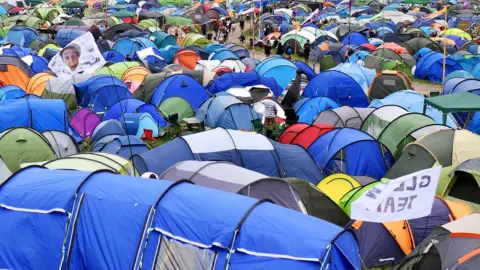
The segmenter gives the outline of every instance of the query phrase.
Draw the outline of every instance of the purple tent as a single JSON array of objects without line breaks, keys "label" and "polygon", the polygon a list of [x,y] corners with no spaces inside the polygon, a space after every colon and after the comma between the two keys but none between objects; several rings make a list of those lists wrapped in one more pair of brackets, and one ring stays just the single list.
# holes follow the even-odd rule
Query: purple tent
[{"label": "purple tent", "polygon": [[92,111],[90,109],[82,108],[73,113],[70,119],[70,125],[82,138],[86,138],[91,136],[96,126],[101,122],[101,118]]}]

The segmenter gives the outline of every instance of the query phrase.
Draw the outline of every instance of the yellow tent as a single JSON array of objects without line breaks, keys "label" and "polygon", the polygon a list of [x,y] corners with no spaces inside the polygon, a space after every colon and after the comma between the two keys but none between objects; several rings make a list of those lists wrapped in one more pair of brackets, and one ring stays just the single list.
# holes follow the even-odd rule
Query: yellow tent
[{"label": "yellow tent", "polygon": [[317,185],[317,187],[334,201],[338,203],[343,196],[348,192],[353,189],[360,186],[360,183],[354,178],[348,175],[340,173],[338,173],[329,176],[321,180]]},{"label": "yellow tent", "polygon": [[464,31],[460,29],[456,28],[451,28],[441,32],[440,35],[442,36],[446,36],[451,35],[458,36],[465,39],[469,40],[473,40],[472,39],[471,35]]},{"label": "yellow tent", "polygon": [[49,79],[55,78],[54,76],[48,73],[39,73],[30,78],[30,79],[27,84],[25,91],[29,94],[33,94],[39,96],[41,96],[43,92],[45,89],[47,83]]}]

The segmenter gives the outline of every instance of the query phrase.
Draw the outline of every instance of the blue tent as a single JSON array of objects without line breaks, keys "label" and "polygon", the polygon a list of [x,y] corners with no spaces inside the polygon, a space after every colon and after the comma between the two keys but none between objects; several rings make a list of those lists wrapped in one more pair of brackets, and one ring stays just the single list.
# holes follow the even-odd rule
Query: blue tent
[{"label": "blue tent", "polygon": [[[441,83],[443,76],[443,54],[435,52],[429,52],[421,57],[421,58],[417,63],[414,76],[420,79],[427,79],[433,82]],[[456,70],[462,70],[462,68],[459,64],[449,57],[448,56],[446,60],[445,71],[445,76]]]},{"label": "blue tent", "polygon": [[[111,120],[104,121],[99,124],[94,130],[91,137],[91,142],[93,146],[100,143],[108,142],[118,137],[127,135],[121,123],[117,120],[115,120],[111,119]],[[92,151],[96,151],[95,147],[92,147]]]},{"label": "blue tent", "polygon": [[341,106],[346,105],[353,107],[368,107],[368,99],[361,85],[359,85],[357,81],[350,76],[342,72],[334,70],[328,70],[319,74],[307,84],[303,93],[303,97],[307,97],[311,98],[316,97],[327,97],[331,99]]},{"label": "blue tent", "polygon": [[369,42],[367,38],[363,35],[359,33],[355,32],[352,32],[344,37],[341,42],[342,44],[347,45],[354,45],[358,46],[362,44],[368,44]]},{"label": "blue tent", "polygon": [[442,82],[442,84],[444,84],[449,80],[453,78],[459,78],[470,79],[474,78],[472,74],[470,72],[463,70],[457,70],[459,71],[454,71],[452,72],[447,76],[445,78]]},{"label": "blue tent", "polygon": [[119,101],[115,103],[107,109],[106,113],[104,114],[102,119],[103,121],[111,119],[119,120],[124,113],[132,113],[136,111],[139,107],[145,104],[146,103],[142,101],[134,98],[128,98]]},{"label": "blue tent", "polygon": [[58,44],[62,47],[66,46],[75,39],[81,36],[87,32],[87,30],[64,28],[57,30],[56,38],[55,39]]},{"label": "blue tent", "polygon": [[169,125],[169,124],[163,117],[158,110],[158,109],[155,105],[148,103],[144,104],[137,108],[136,112],[141,113],[145,113],[149,114],[152,118],[155,124],[159,127],[165,127]]},{"label": "blue tent", "polygon": [[135,167],[142,173],[150,171],[160,175],[171,166],[178,162],[188,160],[219,161],[224,161],[231,162],[239,166],[271,176],[276,177],[298,177],[309,181],[316,185],[321,177],[321,173],[311,157],[301,146],[281,144],[268,140],[265,136],[258,134],[232,130],[226,130],[222,128],[216,128],[216,129],[177,138],[150,151],[134,157]]},{"label": "blue tent", "polygon": [[243,129],[244,130],[253,131],[254,127],[252,121],[257,120],[261,120],[262,116],[254,110],[252,106],[244,103],[232,95],[224,93],[219,94],[214,96],[202,104],[202,105],[198,110],[195,115],[196,118],[205,123],[205,125],[212,128],[221,127],[227,129],[239,130]]},{"label": "blue tent", "polygon": [[49,70],[48,64],[48,60],[45,58],[40,56],[34,55],[31,56],[33,61],[31,65],[30,64],[30,68],[34,74],[39,73]]},{"label": "blue tent", "polygon": [[[425,98],[424,96],[412,90],[406,90],[393,93],[382,99],[376,99],[372,101],[369,107],[373,108],[377,108],[388,105],[397,105],[405,109],[410,112],[423,113],[424,100]],[[439,111],[429,106],[427,106],[426,114],[436,121],[437,123],[442,124],[442,113]],[[447,125],[453,128],[457,128],[458,124],[452,114],[448,114],[447,121]]]},{"label": "blue tent", "polygon": [[393,156],[381,144],[368,134],[359,130],[350,128],[343,128],[339,129],[335,129],[324,134],[314,141],[307,150],[313,157],[325,175],[337,173],[344,173],[350,175],[368,176],[377,179],[381,179],[386,173],[393,163]]},{"label": "blue tent", "polygon": [[349,75],[351,77],[363,88],[364,92],[368,91],[377,73],[375,69],[366,68],[355,64],[349,63],[344,63],[330,69],[330,70],[334,70],[342,72]]},{"label": "blue tent", "polygon": [[231,88],[237,86],[243,87],[259,85],[264,85],[268,87],[273,93],[275,97],[280,96],[284,89],[277,83],[275,79],[270,78],[262,76],[255,72],[246,72],[244,73],[231,73],[225,74],[219,77],[214,80],[210,81],[206,87],[211,94],[215,94],[221,92],[226,91]]},{"label": "blue tent", "polygon": [[182,49],[182,47],[178,45],[173,46],[169,45],[164,48],[159,49],[159,51],[167,63],[172,63],[173,60],[175,55],[178,50]]},{"label": "blue tent", "polygon": [[219,44],[218,44],[210,43],[212,44],[207,44],[203,49],[206,53],[210,54],[214,52],[223,48],[223,45]]},{"label": "blue tent", "polygon": [[67,133],[68,131],[68,112],[64,100],[58,99],[37,99],[21,98],[19,99],[13,99],[0,102],[0,132],[13,127],[29,127],[40,132],[47,130],[55,130]]},{"label": "blue tent", "polygon": [[[468,79],[463,78],[460,78],[457,77],[453,78],[452,78],[446,81],[445,82],[443,86],[442,93],[443,95],[454,93],[453,90],[458,84]],[[459,92],[468,91],[468,88],[465,86],[469,85],[468,83],[463,86],[464,87],[459,87],[457,91]],[[473,79],[473,83],[474,82],[477,80]],[[479,85],[480,87],[480,82]]]},{"label": "blue tent", "polygon": [[232,51],[228,49],[223,48],[214,52],[209,56],[209,60],[218,60],[222,62],[223,61],[228,59],[235,60],[240,60],[240,58],[237,54]]},{"label": "blue tent", "polygon": [[102,53],[102,55],[107,62],[114,62],[112,63],[124,62],[125,60],[125,56],[124,56],[120,53],[114,50],[110,50]]},{"label": "blue tent", "polygon": [[296,102],[294,106],[296,113],[299,117],[298,122],[310,124],[314,122],[316,116],[322,111],[337,108],[340,106],[332,100],[326,97],[316,97],[314,98],[303,98]]},{"label": "blue tent", "polygon": [[152,37],[156,45],[159,49],[164,48],[170,45],[173,46],[177,45],[177,40],[175,36],[167,34],[167,33],[160,31],[150,33],[149,38],[152,39]]},{"label": "blue tent", "polygon": [[112,48],[112,50],[116,50],[117,51],[121,54],[126,57],[128,55],[133,58],[136,52],[150,47],[156,49],[158,49],[154,42],[146,38],[142,37],[135,37],[133,38],[123,38],[116,41]]},{"label": "blue tent", "polygon": [[99,112],[104,112],[115,103],[120,100],[132,97],[132,95],[124,83],[114,76],[108,75],[96,75],[86,81],[74,84],[78,105],[82,107],[87,107],[98,113]]},{"label": "blue tent", "polygon": [[471,57],[467,58],[463,55],[454,55],[450,56],[450,58],[458,63],[463,69],[463,71],[468,72],[472,72],[472,71],[477,64],[480,63],[480,58],[478,57]]},{"label": "blue tent", "polygon": [[7,85],[5,86],[0,88],[0,101],[8,100],[12,99],[16,99],[24,97],[26,95],[25,91],[17,86],[11,85]]},{"label": "blue tent", "polygon": [[32,28],[24,26],[18,26],[16,25],[9,30],[5,37],[2,41],[2,43],[13,43],[20,46],[27,47],[29,46],[32,41],[37,40],[45,41],[48,39],[45,37],[43,37],[39,35],[37,31]]},{"label": "blue tent", "polygon": [[351,63],[357,63],[359,56],[360,58],[363,62],[368,54],[368,52],[364,51],[357,51],[351,55],[348,59],[348,62]]},{"label": "blue tent", "polygon": [[155,89],[152,95],[151,99],[151,103],[159,106],[167,99],[171,97],[179,97],[183,99],[188,102],[195,112],[210,96],[210,95],[200,83],[192,77],[188,75],[182,74],[177,74],[168,77],[159,84]]},{"label": "blue tent", "polygon": [[315,71],[307,64],[305,62],[299,61],[295,61],[294,63],[298,70],[305,74],[308,79],[309,80],[313,79],[316,75]]},{"label": "blue tent", "polygon": [[137,155],[142,153],[148,151],[149,149],[145,143],[141,140],[135,136],[129,135],[125,136],[120,136],[107,143],[100,148],[97,152],[100,152],[114,154],[122,157],[126,159],[130,159],[133,155]]},{"label": "blue tent", "polygon": [[146,269],[157,268],[160,264],[176,266],[180,269],[225,269],[228,264],[231,269],[318,269],[325,267],[332,269],[361,269],[358,245],[352,232],[317,218],[267,202],[183,182],[162,181],[118,175],[104,171],[95,173],[67,170],[51,170],[35,167],[30,167],[18,172],[2,185],[0,191],[0,209],[2,244],[0,248],[0,265],[5,268],[16,269],[34,268],[49,269],[61,267],[80,269],[98,268],[137,269],[140,264]]},{"label": "blue tent", "polygon": [[296,75],[297,67],[293,63],[282,57],[270,57],[265,59],[256,66],[255,71],[260,75],[265,77],[269,77],[275,79],[280,86],[284,88],[294,79]]},{"label": "blue tent", "polygon": [[469,79],[456,78],[449,80],[444,86],[443,94],[447,94],[463,92],[470,92],[475,94],[480,95],[480,80],[474,79]]}]

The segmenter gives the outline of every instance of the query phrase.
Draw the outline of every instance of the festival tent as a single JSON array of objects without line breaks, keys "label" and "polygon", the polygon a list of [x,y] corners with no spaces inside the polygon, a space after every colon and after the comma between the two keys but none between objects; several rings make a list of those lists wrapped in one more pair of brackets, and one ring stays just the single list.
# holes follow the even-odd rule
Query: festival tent
[{"label": "festival tent", "polygon": [[329,110],[322,111],[314,120],[314,124],[329,124],[335,127],[341,128],[346,127],[357,129],[359,129],[366,118],[373,110],[369,108],[356,108],[348,106],[341,106],[341,107]]},{"label": "festival tent", "polygon": [[282,132],[278,138],[278,142],[285,144],[296,144],[301,146],[306,149],[319,137],[329,131],[333,129],[333,126],[326,124],[320,124],[310,125],[301,123],[297,123],[288,127]]},{"label": "festival tent", "polygon": [[55,153],[58,158],[65,157],[70,155],[77,154],[79,150],[78,146],[74,138],[70,135],[66,133],[59,131],[44,131],[42,134],[52,147]]},{"label": "festival tent", "polygon": [[454,200],[464,202],[477,212],[480,208],[480,202],[477,195],[480,191],[479,178],[480,180],[479,167],[479,158],[474,158],[463,162],[457,166],[448,174],[448,178],[441,179],[442,181],[442,190],[439,190],[438,194],[443,197]]},{"label": "festival tent", "polygon": [[122,23],[114,25],[110,25],[110,23],[109,23],[108,27],[103,34],[103,35],[106,40],[110,40],[113,41],[117,35],[121,34],[130,30],[134,30],[138,32],[143,32],[143,29],[137,25],[134,24]]},{"label": "festival tent", "polygon": [[271,90],[275,97],[278,97],[283,92],[283,88],[277,83],[275,79],[262,76],[255,72],[247,72],[243,73],[233,73],[225,74],[209,82],[206,88],[211,94],[214,94],[225,91],[233,87],[245,87],[250,86],[263,85],[267,87]]},{"label": "festival tent", "polygon": [[0,81],[5,85],[14,85],[20,87],[21,89],[25,89],[29,78],[33,76],[33,74],[29,67],[21,58],[9,55],[0,55],[0,65],[3,67],[0,71]]},{"label": "festival tent", "polygon": [[204,123],[207,128],[214,128],[221,127],[227,129],[237,130],[254,131],[253,121],[261,119],[261,115],[254,110],[252,106],[246,104],[239,99],[229,94],[217,94],[212,97],[203,103],[195,114],[195,118]]},{"label": "festival tent", "polygon": [[341,42],[342,44],[350,46],[353,45],[360,46],[358,45],[369,43],[368,39],[363,35],[361,33],[355,32],[351,32],[344,37]]},{"label": "festival tent", "polygon": [[368,92],[369,98],[374,99],[381,99],[393,93],[398,91],[403,90],[413,89],[412,84],[408,76],[404,73],[397,71],[386,70],[377,74],[370,85]]},{"label": "festival tent", "polygon": [[313,98],[303,98],[296,102],[293,107],[298,117],[298,122],[302,123],[311,124],[314,122],[316,116],[323,111],[337,108],[340,106],[336,102],[326,97],[315,97]]},{"label": "festival tent", "polygon": [[[0,262],[13,269],[20,265],[40,265],[46,269],[63,263],[68,267],[90,268],[94,265],[102,268],[115,264],[117,268],[130,267],[136,268],[139,264],[147,268],[156,268],[166,265],[170,268],[201,269],[216,267],[224,268],[228,265],[233,268],[254,267],[260,264],[266,269],[277,269],[281,267],[296,269],[320,267],[321,262],[331,268],[356,269],[361,265],[355,238],[349,231],[330,223],[267,202],[182,182],[176,185],[171,182],[121,176],[106,172],[93,173],[68,171],[54,171],[37,168],[29,168],[13,176],[2,187],[0,195],[3,204],[15,209],[20,208],[42,210],[54,209],[55,216],[35,214],[37,219],[55,229],[31,239],[36,241],[5,246],[1,251]],[[39,233],[22,221],[32,216],[31,211],[25,212],[2,210],[2,219],[10,220],[0,228],[3,235],[8,235],[7,243],[13,243],[17,237]],[[37,256],[19,259],[26,249],[38,250]],[[102,250],[111,250],[111,245],[122,248],[116,252],[98,256]],[[300,248],[290,249],[299,239],[309,239]],[[196,228],[195,233],[188,231],[193,221],[205,225]],[[94,237],[100,233],[111,240],[107,241]],[[159,214],[146,219],[152,209]],[[63,213],[73,208],[71,217]],[[33,195],[24,200],[26,192]],[[250,254],[262,254],[261,258]],[[9,193],[9,201],[4,197]],[[89,249],[83,246],[88,242]],[[54,252],[63,249],[64,253]],[[114,237],[119,234],[125,237]],[[258,235],[263,235],[260,241]]]},{"label": "festival tent", "polygon": [[12,127],[29,127],[37,131],[42,132],[46,130],[54,130],[66,132],[68,129],[68,112],[64,100],[51,100],[24,98],[19,99],[7,100],[0,103],[0,117],[3,121],[0,121],[0,132]]},{"label": "festival tent", "polygon": [[410,255],[395,267],[396,270],[417,269],[475,269],[480,262],[478,254],[479,247],[478,244],[478,236],[480,233],[479,227],[477,225],[480,221],[480,213],[472,213],[472,214],[437,227],[433,231],[430,235],[409,254]]},{"label": "festival tent", "polygon": [[29,47],[35,40],[46,41],[47,39],[39,34],[35,29],[38,29],[41,22],[38,18],[32,17],[27,17],[30,19],[23,25],[14,25],[8,32],[4,37],[4,43],[13,43],[19,46]]},{"label": "festival tent", "polygon": [[102,53],[102,55],[107,62],[114,62],[112,63],[124,62],[125,60],[125,56],[124,56],[120,53],[114,50],[110,50]]},{"label": "festival tent", "polygon": [[411,48],[412,48],[414,53],[418,52],[419,50],[423,48],[427,48],[433,51],[438,52],[443,52],[443,48],[437,43],[430,39],[426,37],[416,37],[406,41],[406,44]]},{"label": "festival tent", "polygon": [[393,157],[387,149],[368,134],[356,129],[348,128],[340,128],[328,132],[319,137],[307,150],[312,156],[317,164],[325,175],[329,175],[335,173],[345,173],[351,175],[368,176],[377,179],[382,178],[393,163]]},{"label": "festival tent", "polygon": [[170,35],[164,32],[160,31],[155,31],[157,32],[154,32],[149,35],[149,39],[153,40],[155,43],[155,44],[159,49],[164,48],[170,45],[170,46],[174,46],[177,45],[177,39],[174,35]]},{"label": "festival tent", "polygon": [[399,106],[395,105],[386,105],[377,108],[368,115],[364,120],[359,129],[369,134],[374,138],[378,138],[385,128],[393,121],[404,114],[408,114],[409,112],[403,108]]},{"label": "festival tent", "polygon": [[305,62],[299,61],[295,61],[294,63],[299,71],[301,71],[308,79],[309,80],[313,79],[316,75],[315,71],[307,64]]},{"label": "festival tent", "polygon": [[431,213],[429,215],[422,217],[408,220],[412,233],[414,240],[416,245],[420,245],[422,241],[430,235],[437,226],[440,226],[468,215],[472,212],[469,206],[465,203],[446,200],[442,198],[437,196],[434,201],[432,207]]},{"label": "festival tent", "polygon": [[120,100],[131,97],[132,95],[124,83],[116,77],[109,75],[96,75],[86,81],[74,84],[74,86],[77,98],[77,102],[79,106],[88,108],[96,112],[104,112],[112,105]]},{"label": "festival tent", "polygon": [[136,37],[132,38],[122,38],[116,41],[112,48],[112,50],[114,50],[120,53],[125,57],[130,56],[132,59],[136,52],[150,47],[156,49],[158,49],[153,41],[143,37]]},{"label": "festival tent", "polygon": [[177,113],[178,121],[182,121],[185,117],[192,117],[194,114],[200,107],[210,96],[210,95],[201,84],[192,77],[184,74],[175,74],[162,81],[155,89],[151,98],[151,103],[157,106],[162,114],[169,117]]},{"label": "festival tent", "polygon": [[140,154],[149,150],[148,146],[141,140],[135,136],[129,135],[125,136],[121,136],[116,138],[102,146],[97,152],[113,154],[124,158],[128,160],[134,155]]},{"label": "festival tent", "polygon": [[[458,130],[448,129],[431,133],[406,146],[401,156],[389,171],[385,177],[389,179],[393,179],[402,176],[438,165],[443,167],[442,171],[444,174],[450,172],[448,167],[457,165],[469,159],[477,157],[478,150],[477,146],[480,141],[480,137],[470,131],[464,130]],[[442,180],[437,187],[437,192],[443,191],[445,187]],[[442,175],[440,179],[444,178]]]},{"label": "festival tent", "polygon": [[36,162],[54,159],[56,158],[55,151],[44,136],[40,133],[30,128],[17,128],[19,127],[7,129],[0,133],[0,154],[5,164],[11,172],[15,172],[20,169],[20,164],[27,162]]},{"label": "festival tent", "polygon": [[266,58],[255,67],[255,71],[261,76],[268,77],[275,79],[280,87],[284,88],[294,79],[296,74],[297,68],[293,63],[282,57],[270,57]]},{"label": "festival tent", "polygon": [[197,64],[197,61],[201,60],[200,56],[195,52],[187,49],[180,49],[175,55],[173,62],[174,64],[178,64],[188,69],[193,70]]},{"label": "festival tent", "polygon": [[222,62],[226,60],[240,60],[240,58],[236,53],[229,49],[225,48],[220,48],[222,49],[219,49],[209,55],[208,60],[218,60]]},{"label": "festival tent", "polygon": [[74,84],[77,83],[83,82],[87,80],[92,77],[90,74],[74,74],[66,78],[64,77],[52,78],[48,80],[46,84],[45,89],[42,94],[42,99],[60,99],[64,100],[69,110],[73,111],[78,108],[76,95],[75,93]]},{"label": "festival tent", "polygon": [[365,59],[365,67],[371,68],[377,70],[375,71],[380,72],[383,70],[397,70],[410,75],[413,66],[415,66],[415,59],[409,54],[398,54],[391,50],[382,48],[372,51]]},{"label": "festival tent", "polygon": [[94,148],[95,144],[103,139],[108,139],[104,141],[110,141],[117,137],[127,135],[121,123],[117,120],[111,119],[112,120],[107,120],[102,122],[97,125],[92,133],[91,140],[92,146],[93,144],[92,148]]},{"label": "festival tent", "polygon": [[83,138],[87,138],[91,136],[96,126],[102,121],[100,117],[91,110],[86,108],[82,108],[72,113],[69,119],[70,126]]},{"label": "festival tent", "polygon": [[17,86],[9,85],[7,85],[0,88],[0,101],[14,99],[21,98],[25,96],[26,95],[25,91]]},{"label": "festival tent", "polygon": [[392,154],[394,158],[398,158],[406,145],[425,135],[429,134],[432,132],[447,128],[437,124],[434,120],[424,114],[416,113],[409,113],[401,115],[388,124],[378,136],[377,140],[385,146]]},{"label": "festival tent", "polygon": [[316,97],[327,97],[339,104],[340,106],[346,105],[360,107],[368,107],[368,99],[363,90],[362,86],[358,84],[358,82],[349,75],[339,71],[333,70],[329,70],[319,74],[307,84],[302,96],[311,98]]},{"label": "festival tent", "polygon": [[328,176],[321,180],[316,186],[323,192],[328,195],[331,199],[337,203],[339,203],[342,197],[352,190],[361,186],[362,185],[366,185],[377,180],[370,177],[364,176],[350,176],[346,174],[341,173],[337,173]]},{"label": "festival tent", "polygon": [[473,79],[474,77],[470,72],[463,70],[457,70],[459,71],[454,71],[452,72],[447,76],[445,78],[442,82],[443,86],[444,85],[451,79],[458,78],[469,79]]},{"label": "festival tent", "polygon": [[195,33],[190,33],[186,35],[182,41],[181,45],[184,47],[193,46],[197,46],[201,48],[203,48],[207,45],[211,43],[207,38],[202,35]]},{"label": "festival tent", "polygon": [[45,89],[48,80],[49,80],[56,77],[54,76],[49,73],[39,73],[30,78],[24,91],[28,94],[33,94],[38,96],[42,96],[42,94]]},{"label": "festival tent", "polygon": [[415,247],[415,245],[411,229],[408,222],[404,220],[400,221],[394,221],[386,223],[380,223],[366,222],[357,220],[352,222],[349,228],[353,230],[359,242],[360,256],[365,266],[369,268],[371,267],[392,266],[398,262],[411,252]]},{"label": "festival tent", "polygon": [[332,69],[329,70],[335,70],[347,74],[352,78],[361,86],[365,93],[366,92],[367,92],[369,87],[372,83],[373,80],[376,75],[376,74],[375,70],[363,67],[360,66],[355,64],[349,63],[344,63],[332,68]]},{"label": "festival tent", "polygon": [[323,42],[321,45],[313,47],[312,52],[309,57],[309,59],[316,63],[319,63],[320,71],[324,71],[334,67],[345,61],[345,55],[348,47],[340,43]]},{"label": "festival tent", "polygon": [[139,65],[141,64],[135,61],[130,61],[132,62],[122,62],[116,63],[112,65],[107,65],[98,70],[95,74],[96,75],[107,75],[114,76],[119,79],[121,79],[123,75],[129,68],[137,66],[141,66]]},{"label": "festival tent", "polygon": [[70,29],[72,28],[63,28],[58,30],[56,36],[55,40],[57,44],[61,47],[65,47],[74,40],[79,37],[83,35],[87,32],[87,29],[76,28]]},{"label": "festival tent", "polygon": [[[416,78],[423,79],[427,79],[433,82],[440,83],[443,79],[443,54],[434,52],[430,52],[421,57],[416,66],[414,77]],[[456,62],[447,56],[445,64],[445,76],[456,70],[462,70],[462,67]]]},{"label": "festival tent", "polygon": [[454,79],[449,80],[445,83],[444,88],[442,92],[442,94],[450,94],[462,92],[470,92],[478,95],[480,92],[480,80],[474,79],[452,78]]},{"label": "festival tent", "polygon": [[135,92],[138,87],[143,81],[146,76],[152,73],[151,72],[151,71],[146,68],[138,66],[134,66],[136,67],[131,67],[124,72],[121,79],[127,86],[132,93]]},{"label": "festival tent", "polygon": [[147,104],[146,103],[140,100],[133,98],[126,98],[128,99],[123,99],[115,103],[109,107],[105,113],[102,118],[102,121],[110,120],[111,119],[120,120],[121,117],[126,113],[133,113],[137,111],[139,107],[145,104]]},{"label": "festival tent", "polygon": [[151,100],[151,96],[153,93],[156,87],[157,86],[165,79],[169,76],[172,75],[172,72],[168,72],[155,73],[147,75],[137,89],[133,94],[134,97],[143,101],[148,102]]},{"label": "festival tent", "polygon": [[[216,129],[177,138],[150,151],[133,157],[134,164],[140,173],[149,172],[155,172],[158,176],[175,163],[187,160],[218,161],[228,161],[244,168],[252,170],[269,176],[282,178],[287,177],[297,177],[316,184],[320,178],[321,173],[309,153],[299,146],[293,145],[286,145],[271,141],[262,135],[254,133],[216,128]],[[213,141],[216,143],[204,143],[209,141]]]},{"label": "festival tent", "polygon": [[466,32],[460,29],[456,28],[450,28],[448,29],[443,31],[438,35],[443,36],[457,36],[463,38],[467,40],[472,40],[472,36]]}]

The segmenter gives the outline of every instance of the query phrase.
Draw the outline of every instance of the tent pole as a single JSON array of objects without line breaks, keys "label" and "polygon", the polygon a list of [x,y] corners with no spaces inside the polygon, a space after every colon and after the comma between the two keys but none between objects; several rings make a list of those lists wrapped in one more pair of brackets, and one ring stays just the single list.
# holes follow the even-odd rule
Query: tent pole
[{"label": "tent pole", "polygon": [[[443,56],[443,61],[442,76],[442,80],[446,79],[445,78],[446,72],[446,47],[447,49],[446,42],[446,32],[448,28],[448,22],[447,24],[444,31],[444,38],[443,43],[444,41]],[[448,19],[448,9],[449,8],[445,7],[445,19],[446,23]]]},{"label": "tent pole", "polygon": [[108,0],[106,0],[105,3],[105,13],[106,25],[105,29],[108,28],[108,11],[107,13],[108,7]]}]

